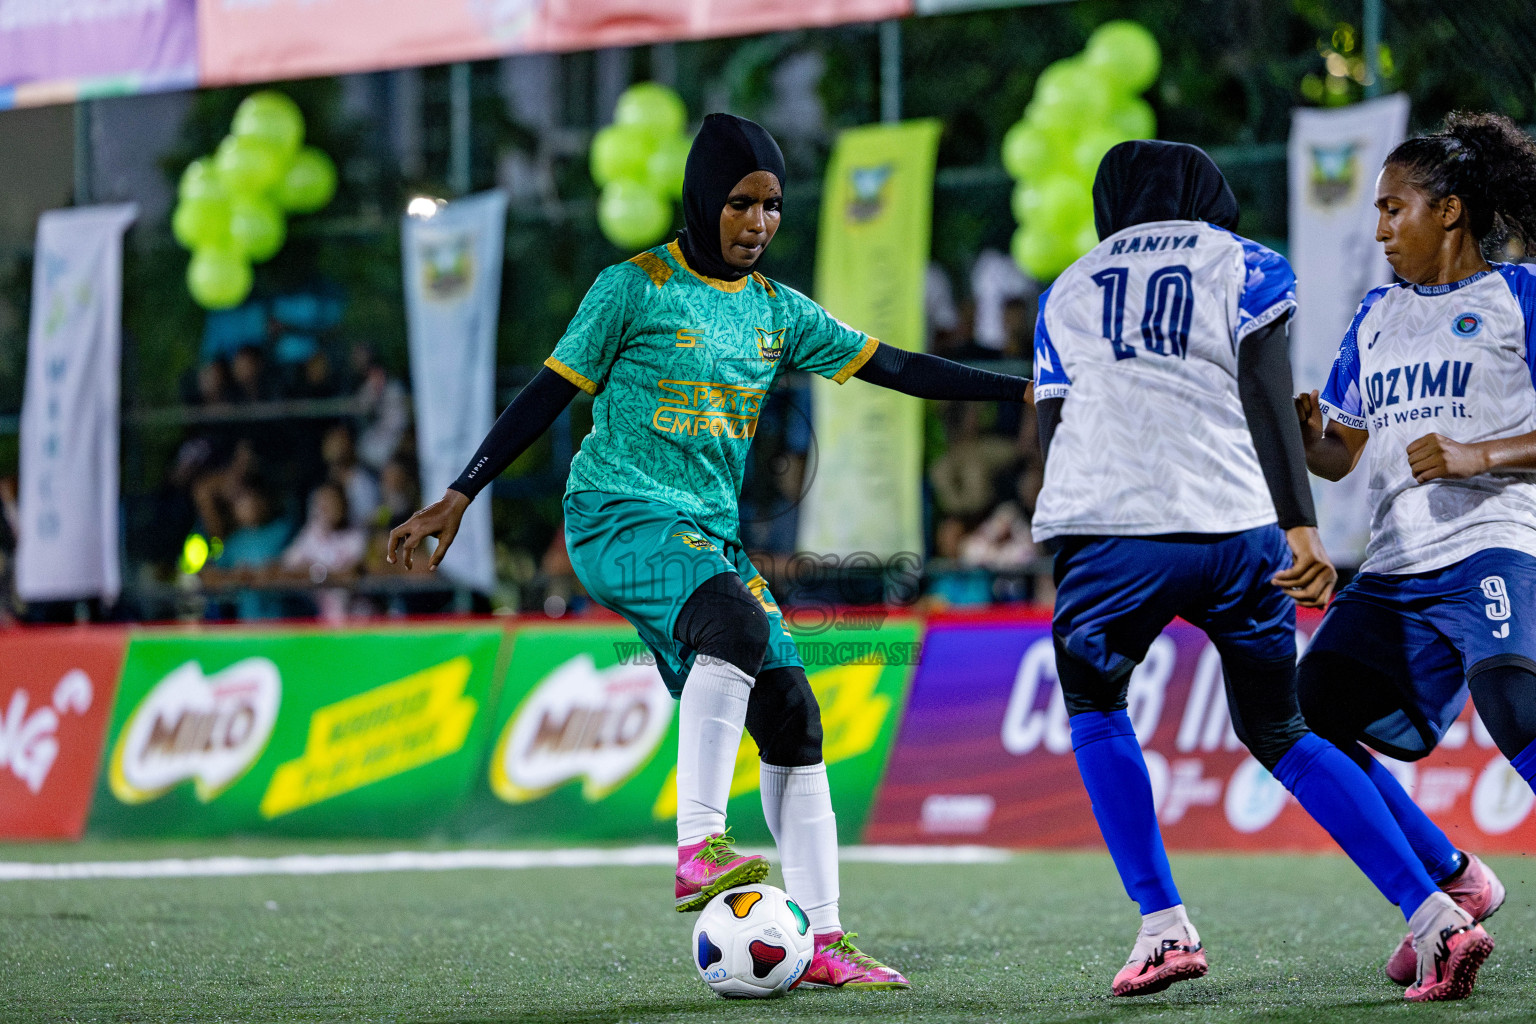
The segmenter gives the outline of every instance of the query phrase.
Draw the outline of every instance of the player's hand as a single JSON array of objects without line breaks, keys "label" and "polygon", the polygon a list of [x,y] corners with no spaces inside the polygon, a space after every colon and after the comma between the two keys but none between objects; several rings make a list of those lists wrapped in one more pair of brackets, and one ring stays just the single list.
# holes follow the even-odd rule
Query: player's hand
[{"label": "player's hand", "polygon": [[1270,581],[1303,607],[1318,608],[1325,607],[1337,580],[1337,572],[1322,544],[1315,527],[1293,527],[1286,531],[1286,538],[1293,555],[1293,564],[1291,568],[1275,575]]},{"label": "player's hand", "polygon": [[1489,467],[1486,453],[1480,445],[1460,443],[1437,433],[1431,433],[1410,443],[1406,450],[1416,482],[1423,483],[1436,479],[1464,479],[1487,471]]},{"label": "player's hand", "polygon": [[397,561],[397,551],[408,570],[413,568],[413,555],[417,547],[428,537],[436,537],[438,542],[428,564],[429,571],[435,571],[445,555],[459,529],[462,518],[470,502],[468,496],[449,488],[442,498],[417,512],[390,533],[387,543],[386,558],[391,565]]},{"label": "player's hand", "polygon": [[1035,405],[1035,385],[1033,379],[1027,383],[1024,395],[1024,403],[1032,407]]},{"label": "player's hand", "polygon": [[1314,390],[1309,393],[1302,393],[1295,396],[1294,402],[1305,445],[1309,447],[1321,439],[1324,433],[1324,422],[1321,410],[1319,391]]}]

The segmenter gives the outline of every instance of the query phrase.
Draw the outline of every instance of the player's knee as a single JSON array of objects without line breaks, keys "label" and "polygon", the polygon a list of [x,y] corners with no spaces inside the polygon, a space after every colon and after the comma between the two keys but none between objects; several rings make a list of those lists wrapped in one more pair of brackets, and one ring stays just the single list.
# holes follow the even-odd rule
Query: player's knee
[{"label": "player's knee", "polygon": [[1468,684],[1474,704],[1482,721],[1501,752],[1512,760],[1536,741],[1536,663],[1517,654],[1486,659],[1472,666],[1468,673]]},{"label": "player's knee", "polygon": [[1229,712],[1234,731],[1256,760],[1271,772],[1288,751],[1309,731],[1298,704],[1296,693],[1296,664],[1291,658],[1262,661],[1248,658],[1230,650],[1223,650],[1222,657],[1227,684]]},{"label": "player's knee", "polygon": [[1069,717],[1088,712],[1108,713],[1126,709],[1128,705],[1127,695],[1131,665],[1127,664],[1123,671],[1110,674],[1071,653],[1059,636],[1053,636],[1055,651],[1057,676],[1062,688],[1066,708]]},{"label": "player's knee", "polygon": [[1353,742],[1355,738],[1339,713],[1344,707],[1338,688],[1344,677],[1327,654],[1309,654],[1302,658],[1296,669],[1296,688],[1298,704],[1306,726],[1318,734],[1336,743]]},{"label": "player's knee", "polygon": [[712,577],[699,586],[684,604],[674,627],[674,638],[703,657],[719,659],[734,665],[750,676],[757,676],[765,657],[770,636],[770,624],[765,610],[735,573],[725,572]]},{"label": "player's knee", "polygon": [[759,748],[761,758],[764,763],[780,767],[800,767],[818,764],[823,760],[822,744],[823,736],[819,707],[804,670],[796,665],[767,669],[760,673],[748,704],[746,726]]}]

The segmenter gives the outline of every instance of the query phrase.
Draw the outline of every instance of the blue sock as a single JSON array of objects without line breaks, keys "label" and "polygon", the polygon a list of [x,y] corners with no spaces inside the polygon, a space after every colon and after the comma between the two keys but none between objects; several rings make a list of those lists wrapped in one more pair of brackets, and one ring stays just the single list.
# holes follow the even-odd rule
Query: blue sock
[{"label": "blue sock", "polygon": [[1156,817],[1149,775],[1127,712],[1123,710],[1109,713],[1085,712],[1069,718],[1075,758],[1091,800],[1093,812],[1127,892],[1144,915],[1169,908],[1182,902],[1175,887]]},{"label": "blue sock", "polygon": [[1462,867],[1461,854],[1444,833],[1413,801],[1389,770],[1375,758],[1367,755],[1364,771],[1384,800],[1389,810],[1432,880],[1439,884],[1445,882]]},{"label": "blue sock", "polygon": [[1526,746],[1510,763],[1535,791],[1536,789],[1536,740]]},{"label": "blue sock", "polygon": [[1372,882],[1408,918],[1431,895],[1438,891],[1379,793],[1357,765],[1336,746],[1310,732],[1297,741],[1274,768],[1274,774]]}]

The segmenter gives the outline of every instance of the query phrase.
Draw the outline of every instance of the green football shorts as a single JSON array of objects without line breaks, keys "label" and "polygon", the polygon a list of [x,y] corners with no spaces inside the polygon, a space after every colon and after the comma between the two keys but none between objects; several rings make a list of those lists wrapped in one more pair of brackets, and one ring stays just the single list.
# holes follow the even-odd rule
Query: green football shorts
[{"label": "green football shorts", "polygon": [[672,694],[679,695],[696,653],[673,638],[676,619],[686,601],[703,581],[725,572],[735,572],[763,607],[770,620],[770,638],[762,669],[803,665],[767,583],[738,544],[709,535],[688,514],[668,505],[631,496],[595,491],[581,491],[564,496],[566,545],[575,573],[593,600],[629,620],[655,656],[657,667]]}]

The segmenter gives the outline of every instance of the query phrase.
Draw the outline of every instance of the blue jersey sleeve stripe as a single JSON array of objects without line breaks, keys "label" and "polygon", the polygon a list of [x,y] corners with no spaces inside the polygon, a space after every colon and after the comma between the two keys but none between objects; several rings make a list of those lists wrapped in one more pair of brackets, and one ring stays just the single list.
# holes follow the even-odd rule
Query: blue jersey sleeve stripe
[{"label": "blue jersey sleeve stripe", "polygon": [[1522,312],[1525,326],[1526,360],[1531,373],[1533,386],[1536,386],[1536,267],[1521,265],[1498,265],[1499,272],[1510,288]]},{"label": "blue jersey sleeve stripe", "polygon": [[[1071,383],[1051,340],[1046,322],[1047,305],[1053,289],[1047,288],[1039,297],[1034,349],[1036,390],[1037,400],[1043,397],[1064,397]],[[1049,388],[1053,393],[1047,396],[1043,393],[1042,388]]]},{"label": "blue jersey sleeve stripe", "polygon": [[1242,320],[1236,332],[1236,337],[1239,342],[1254,332],[1282,317],[1288,315],[1297,309],[1297,302],[1293,297],[1277,303],[1250,319]]},{"label": "blue jersey sleeve stripe", "polygon": [[1364,412],[1360,397],[1360,364],[1358,338],[1360,326],[1372,307],[1395,286],[1390,285],[1371,290],[1362,300],[1341,343],[1339,351],[1327,381],[1321,391],[1320,402],[1329,412],[1330,417],[1350,426],[1365,428]]}]

